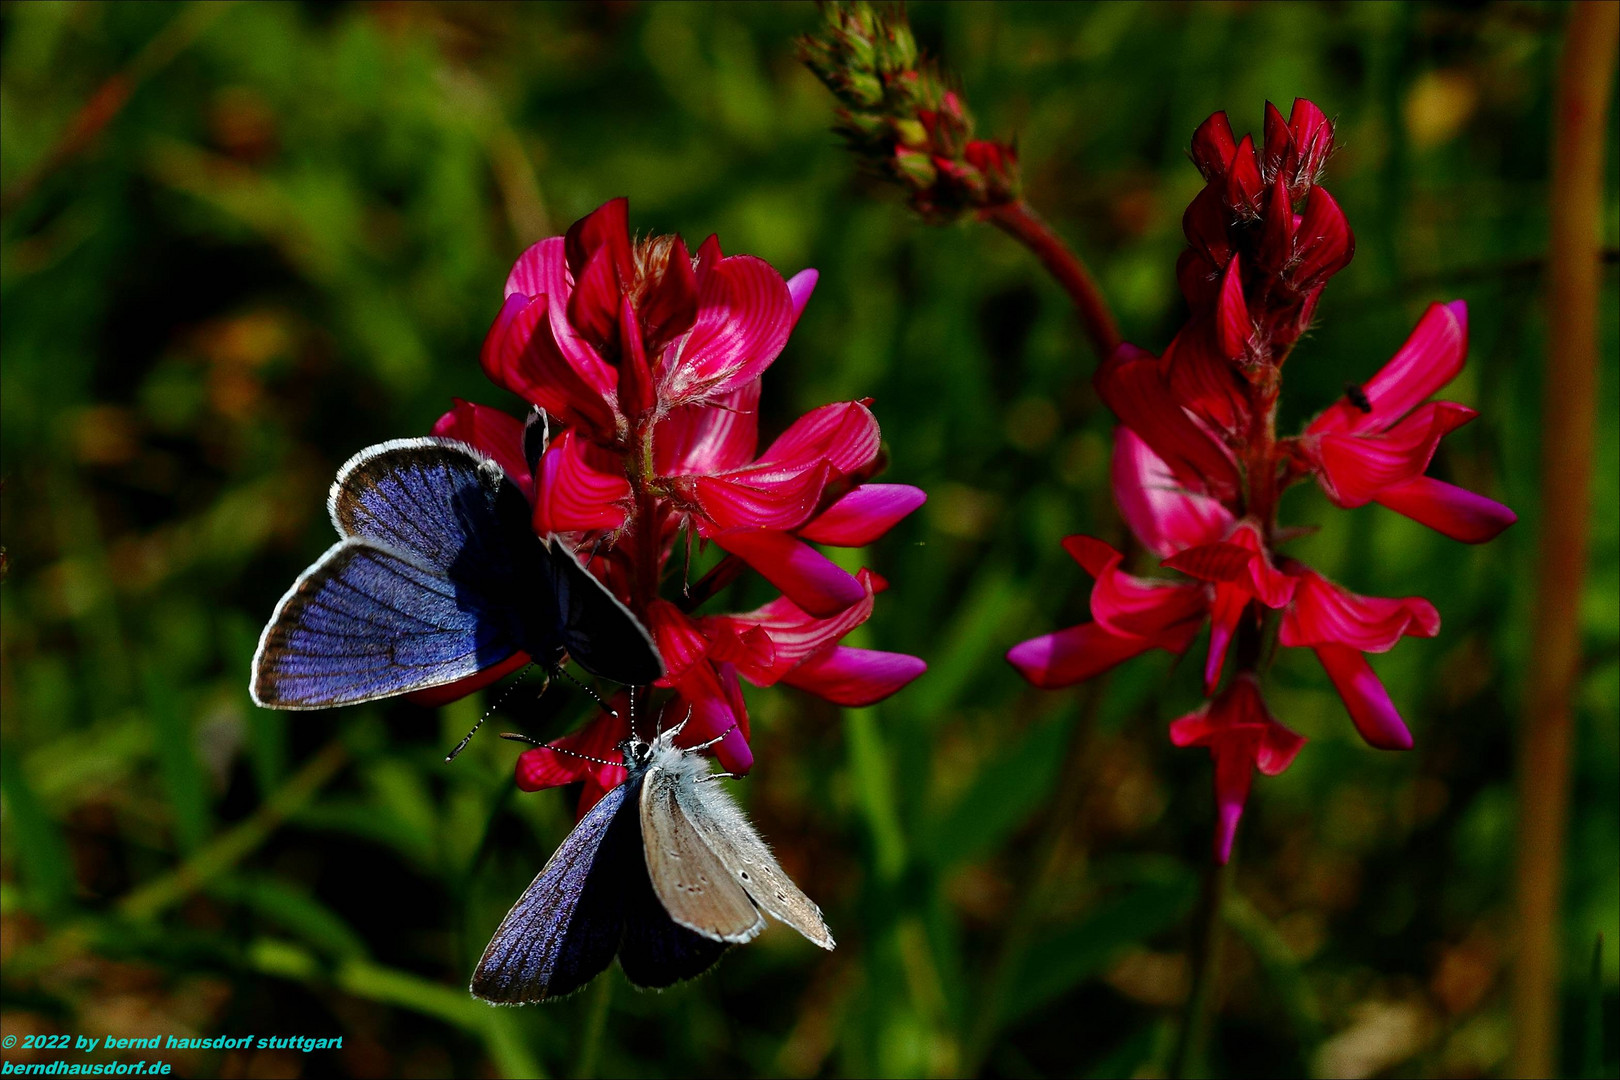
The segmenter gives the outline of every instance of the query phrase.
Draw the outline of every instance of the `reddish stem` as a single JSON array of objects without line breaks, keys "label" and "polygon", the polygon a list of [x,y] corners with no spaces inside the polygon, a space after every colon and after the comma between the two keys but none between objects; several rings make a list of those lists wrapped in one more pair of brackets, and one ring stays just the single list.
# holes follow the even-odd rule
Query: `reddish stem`
[{"label": "reddish stem", "polygon": [[1086,333],[1099,357],[1108,358],[1122,341],[1115,320],[1096,282],[1083,262],[1053,231],[1024,200],[994,206],[984,211],[982,216],[1029,248],[1070,297],[1081,319]]},{"label": "reddish stem", "polygon": [[1549,338],[1542,387],[1541,526],[1533,646],[1521,747],[1518,882],[1519,949],[1514,1000],[1518,1029],[1513,1074],[1524,1076],[1556,1076],[1557,1063],[1562,873],[1569,807],[1569,776],[1573,736],[1571,706],[1580,657],[1579,607],[1586,568],[1599,357],[1597,328],[1607,115],[1620,35],[1620,4],[1586,1],[1574,6],[1568,25],[1558,92],[1552,163],[1548,306]]}]

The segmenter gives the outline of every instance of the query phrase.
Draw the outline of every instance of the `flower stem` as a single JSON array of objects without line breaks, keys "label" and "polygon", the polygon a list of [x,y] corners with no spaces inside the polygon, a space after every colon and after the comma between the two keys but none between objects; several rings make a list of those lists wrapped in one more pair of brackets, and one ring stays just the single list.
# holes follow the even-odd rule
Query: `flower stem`
[{"label": "flower stem", "polygon": [[1030,249],[1070,297],[1076,308],[1088,337],[1100,359],[1109,357],[1121,341],[1116,322],[1096,282],[1082,260],[1060,239],[1025,200],[994,205],[983,212],[983,217]]},{"label": "flower stem", "polygon": [[1620,5],[1586,0],[1573,6],[1567,30],[1557,96],[1550,192],[1551,216],[1548,295],[1549,340],[1543,379],[1540,544],[1530,680],[1526,692],[1519,775],[1518,956],[1513,1006],[1518,1025],[1513,1072],[1517,1075],[1555,1075],[1558,1042],[1559,944],[1563,866],[1569,807],[1569,778],[1573,736],[1571,703],[1579,665],[1580,633],[1579,607],[1586,568],[1598,371],[1597,315],[1607,114],[1620,34]]},{"label": "flower stem", "polygon": [[1222,864],[1210,864],[1206,871],[1193,948],[1192,984],[1171,1063],[1170,1076],[1176,1078],[1209,1076],[1207,1053],[1217,1001],[1216,984],[1221,966],[1223,940],[1222,913],[1233,869],[1233,861]]}]

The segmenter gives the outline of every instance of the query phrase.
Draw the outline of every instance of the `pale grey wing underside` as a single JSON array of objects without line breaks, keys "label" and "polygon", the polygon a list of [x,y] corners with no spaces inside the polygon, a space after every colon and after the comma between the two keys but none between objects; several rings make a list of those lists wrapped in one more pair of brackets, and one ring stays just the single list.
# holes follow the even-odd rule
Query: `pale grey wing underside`
[{"label": "pale grey wing underside", "polygon": [[683,785],[673,771],[655,768],[647,774],[641,793],[640,812],[646,863],[653,888],[668,914],[677,924],[714,940],[735,943],[750,941],[764,929],[765,922],[745,890],[702,837],[676,794]]},{"label": "pale grey wing underside", "polygon": [[674,789],[687,819],[696,825],[702,840],[759,907],[824,949],[831,950],[836,944],[818,906],[797,887],[780,866],[761,837],[726,791],[716,783],[701,782],[688,775]]}]

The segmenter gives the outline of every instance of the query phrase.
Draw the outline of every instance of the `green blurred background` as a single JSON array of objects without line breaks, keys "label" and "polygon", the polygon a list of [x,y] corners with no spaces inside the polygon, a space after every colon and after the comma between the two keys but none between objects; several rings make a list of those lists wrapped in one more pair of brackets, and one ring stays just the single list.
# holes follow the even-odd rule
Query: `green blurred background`
[{"label": "green blurred background", "polygon": [[[795,61],[792,38],[818,24],[811,5],[166,4],[12,3],[0,8],[3,541],[3,1029],[7,1035],[343,1034],[344,1052],[170,1052],[179,1075],[1109,1075],[1163,1071],[1188,983],[1189,924],[1212,831],[1209,758],[1169,746],[1165,725],[1198,700],[1197,667],[1156,653],[1121,667],[1100,692],[1033,693],[1001,659],[1010,643],[1083,618],[1089,582],[1056,543],[1067,532],[1118,533],[1107,482],[1110,419],[1089,388],[1093,363],[1064,298],[1023,249],[981,225],[928,229],[854,165],[830,134],[831,96]],[[839,936],[830,956],[777,928],[702,979],[660,995],[632,992],[616,970],[578,996],[546,1007],[493,1011],[463,990],[487,935],[572,822],[567,794],[514,792],[512,745],[483,735],[451,766],[442,757],[485,707],[477,697],[433,713],[400,703],[314,715],[256,711],[245,694],[253,642],[279,594],[331,539],[323,496],[337,465],[362,445],[425,431],[455,396],[518,408],[482,378],[476,358],[510,263],[526,245],[623,193],[637,231],[676,232],[822,275],[814,300],[764,385],[767,436],[814,404],[872,395],[897,481],[928,489],[926,508],[861,557],[893,582],[857,643],[924,656],[930,673],[879,708],[843,711],[786,688],[751,693],[758,767],[737,792]],[[1515,795],[1512,782],[1534,571],[1550,102],[1565,8],[1540,4],[960,4],[912,6],[918,38],[959,72],[983,133],[1018,135],[1031,200],[1092,263],[1131,341],[1160,350],[1184,313],[1173,281],[1182,209],[1201,183],[1183,147],[1212,110],[1257,130],[1264,101],[1310,96],[1341,124],[1327,183],[1356,229],[1357,259],[1326,290],[1317,328],[1289,363],[1283,425],[1288,431],[1388,358],[1431,299],[1470,301],[1471,364],[1446,394],[1483,412],[1442,447],[1434,472],[1509,502],[1523,521],[1492,544],[1466,548],[1374,506],[1342,513],[1305,487],[1284,502],[1284,523],[1323,525],[1294,552],[1360,592],[1431,597],[1445,627],[1375,660],[1418,740],[1405,755],[1365,749],[1312,658],[1284,653],[1267,681],[1274,712],[1312,740],[1287,775],[1258,781],[1242,831],[1212,1060],[1224,1074],[1491,1075],[1506,1067]],[[1620,569],[1617,565],[1616,296],[1611,262],[1602,299],[1603,384],[1565,910],[1567,1071],[1615,1074],[1620,890]],[[515,697],[490,726],[552,736],[580,712]],[[1595,989],[1589,959],[1599,931],[1609,944]],[[1620,228],[1610,175],[1605,242]]]}]

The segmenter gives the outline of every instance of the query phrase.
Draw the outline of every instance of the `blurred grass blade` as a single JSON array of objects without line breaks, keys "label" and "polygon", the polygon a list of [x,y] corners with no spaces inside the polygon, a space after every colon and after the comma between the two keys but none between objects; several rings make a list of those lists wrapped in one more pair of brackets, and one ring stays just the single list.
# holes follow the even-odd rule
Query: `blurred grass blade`
[{"label": "blurred grass blade", "polygon": [[263,843],[287,817],[299,808],[338,773],[348,760],[348,751],[341,742],[334,741],[314,756],[280,789],[246,820],[218,836],[174,870],[137,888],[122,899],[117,906],[125,917],[136,920],[151,919],[235,865]]},{"label": "blurred grass blade", "polygon": [[304,891],[269,875],[248,875],[239,873],[222,877],[210,883],[205,890],[211,896],[247,907],[265,921],[295,935],[301,940],[333,960],[347,960],[367,957],[369,951],[361,935],[329,907]]},{"label": "blurred grass blade", "polygon": [[206,780],[196,754],[192,729],[163,664],[156,656],[148,655],[142,664],[140,673],[149,717],[154,733],[153,749],[168,798],[178,845],[183,853],[192,854],[202,846],[211,830]]},{"label": "blurred grass blade", "polygon": [[852,782],[871,834],[877,872],[884,881],[893,881],[899,877],[906,861],[906,845],[896,805],[891,761],[876,725],[876,709],[845,709],[844,714]]},{"label": "blurred grass blade", "polygon": [[1019,964],[1019,976],[1008,989],[997,1021],[1001,1025],[1012,1023],[1102,971],[1126,947],[1143,942],[1180,922],[1192,908],[1198,892],[1197,878],[1190,876],[1138,885],[1122,896],[1107,902],[1077,925],[1033,944]]},{"label": "blurred grass blade", "polygon": [[1591,1080],[1596,1080],[1603,1076],[1604,1018],[1603,1004],[1604,994],[1602,957],[1604,941],[1603,934],[1599,931],[1594,944],[1587,993],[1584,1039],[1582,1076]]},{"label": "blurred grass blade", "polygon": [[1305,1059],[1309,1061],[1323,1037],[1321,1006],[1314,989],[1298,959],[1271,921],[1242,894],[1233,888],[1227,892],[1222,912],[1225,922],[1255,955],[1271,984],[1275,999],[1289,1018],[1300,1041]]},{"label": "blurred grass blade", "polygon": [[68,905],[73,893],[73,875],[65,842],[57,826],[40,803],[22,771],[21,756],[15,749],[0,750],[0,790],[3,794],[8,832],[16,844],[16,856],[21,876],[28,889],[32,904],[41,911],[56,911]]},{"label": "blurred grass blade", "polygon": [[920,846],[925,857],[940,869],[974,860],[997,847],[1026,820],[1032,811],[1045,801],[1058,779],[1064,763],[1063,747],[1074,719],[1073,710],[1068,710],[1034,728],[984,767],[953,806],[928,820]]}]

